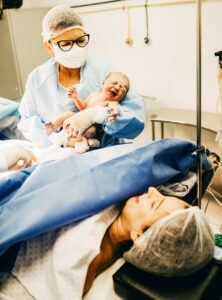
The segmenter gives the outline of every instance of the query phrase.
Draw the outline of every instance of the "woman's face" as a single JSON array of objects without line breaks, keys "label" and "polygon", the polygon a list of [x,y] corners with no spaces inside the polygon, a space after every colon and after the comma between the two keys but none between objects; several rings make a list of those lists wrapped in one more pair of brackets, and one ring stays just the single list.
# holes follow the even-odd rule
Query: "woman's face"
[{"label": "woman's face", "polygon": [[[79,38],[84,35],[84,31],[81,29],[77,28],[73,28],[73,29],[68,30],[64,32],[52,39],[52,42],[50,40],[49,44],[51,43],[55,42],[54,43],[62,40],[64,41],[75,40]],[[54,58],[54,51],[53,47],[52,47],[46,43],[45,44],[45,45],[47,49]]]},{"label": "woman's face", "polygon": [[191,206],[184,201],[174,197],[165,196],[158,192],[155,188],[151,187],[148,192],[140,196],[133,197],[128,200],[125,205],[122,212],[122,219],[129,232],[134,231],[138,233],[139,237],[146,229],[150,227],[156,222],[162,218],[167,216],[176,210],[181,209],[185,209]]}]

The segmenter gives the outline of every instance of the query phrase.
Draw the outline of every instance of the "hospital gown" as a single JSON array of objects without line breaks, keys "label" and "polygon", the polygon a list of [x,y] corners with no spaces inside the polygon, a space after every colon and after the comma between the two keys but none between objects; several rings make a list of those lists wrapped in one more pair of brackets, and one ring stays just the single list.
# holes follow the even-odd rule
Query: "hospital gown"
[{"label": "hospital gown", "polygon": [[[44,123],[55,119],[61,114],[68,111],[78,112],[73,100],[66,97],[66,88],[58,83],[58,74],[55,59],[51,59],[46,62],[32,71],[28,78],[25,91],[19,110],[21,116],[21,120],[18,125],[19,130],[23,133],[26,138],[35,144],[43,146],[47,146],[51,144],[50,138],[44,134]],[[111,144],[118,144],[121,138],[132,139],[141,133],[144,127],[145,114],[144,113],[144,100],[138,94],[134,87],[131,86],[126,96],[121,102],[119,114],[114,124],[110,124],[107,119],[103,125],[104,132],[98,138],[101,143],[101,148]],[[116,71],[113,67],[97,57],[89,56],[81,70],[80,77],[80,82],[75,85],[80,98],[85,99],[93,92],[97,91],[101,91],[102,83],[107,75],[111,72]]]},{"label": "hospital gown", "polygon": [[71,224],[60,229],[54,230],[31,239],[22,243],[12,274],[19,280],[28,292],[31,295],[37,300],[66,300],[73,299],[78,300],[82,299],[82,294],[88,267],[93,258],[99,253],[101,242],[106,230],[116,217],[120,210],[120,206],[114,205],[99,213],[77,224]]}]

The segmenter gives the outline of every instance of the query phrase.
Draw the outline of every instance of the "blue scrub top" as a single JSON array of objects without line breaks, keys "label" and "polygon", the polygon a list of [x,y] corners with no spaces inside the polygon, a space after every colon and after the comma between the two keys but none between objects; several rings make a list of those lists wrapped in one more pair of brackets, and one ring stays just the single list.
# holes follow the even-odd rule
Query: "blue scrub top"
[{"label": "blue scrub top", "polygon": [[[28,77],[25,92],[19,110],[21,117],[18,127],[22,132],[26,138],[34,143],[45,147],[50,145],[51,143],[44,131],[44,123],[51,120],[55,120],[58,116],[67,111],[79,112],[76,107],[74,101],[66,96],[66,88],[59,84],[58,77],[57,65],[54,59],[52,58],[32,71]],[[145,116],[144,102],[143,98],[139,96],[132,84],[127,94],[120,104],[120,111],[114,124],[109,124],[108,119],[103,126],[103,132],[99,137],[102,147],[113,144],[118,144],[121,138],[132,139],[141,133],[144,128]],[[107,63],[96,57],[92,56],[88,56],[85,64],[81,69],[80,80],[76,87],[78,93],[81,99],[85,99],[93,92],[98,91],[100,92],[102,88],[102,83],[108,74],[117,70]]]}]

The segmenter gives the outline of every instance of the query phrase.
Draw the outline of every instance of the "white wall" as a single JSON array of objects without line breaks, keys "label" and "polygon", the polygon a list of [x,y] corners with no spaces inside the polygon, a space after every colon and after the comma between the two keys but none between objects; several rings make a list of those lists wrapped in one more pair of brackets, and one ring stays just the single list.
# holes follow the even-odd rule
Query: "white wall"
[{"label": "white wall", "polygon": [[[91,53],[100,56],[118,67],[129,76],[131,81],[142,95],[157,97],[157,102],[165,106],[172,107],[196,109],[196,4],[190,4],[170,5],[149,7],[149,35],[152,43],[145,45],[143,41],[146,33],[145,22],[145,8],[134,8],[130,10],[131,22],[131,33],[134,45],[130,46],[124,43],[127,36],[127,10],[120,10],[81,15],[91,36],[90,45]],[[48,56],[41,42],[41,20],[48,8],[62,2],[57,0],[44,1],[24,0],[23,8],[10,11],[15,39],[23,87],[29,72],[36,66],[46,60]],[[214,55],[215,51],[222,50],[222,1],[207,1],[202,3],[202,107],[204,111],[216,112],[216,105],[218,97],[218,92],[216,75],[217,71],[217,59]],[[123,4],[117,3],[76,9],[76,11],[81,12],[103,8],[119,6]],[[76,1],[62,1],[66,4],[75,5],[90,2],[86,1],[74,0]],[[134,1],[125,1],[126,5],[140,4],[145,2],[140,0]],[[148,3],[160,2],[152,0]]]}]

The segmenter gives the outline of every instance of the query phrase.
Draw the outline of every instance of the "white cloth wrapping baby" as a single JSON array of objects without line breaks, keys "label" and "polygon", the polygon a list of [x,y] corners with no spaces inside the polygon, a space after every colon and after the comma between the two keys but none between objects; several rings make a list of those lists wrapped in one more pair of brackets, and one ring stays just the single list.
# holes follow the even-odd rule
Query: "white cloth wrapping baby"
[{"label": "white cloth wrapping baby", "polygon": [[82,295],[86,276],[89,264],[99,252],[102,239],[106,230],[118,214],[119,210],[117,205],[113,205],[99,213],[84,220],[84,221],[66,226],[60,229],[54,230],[23,242],[19,251],[16,263],[12,272],[32,296],[38,300],[59,300],[82,299]]}]

